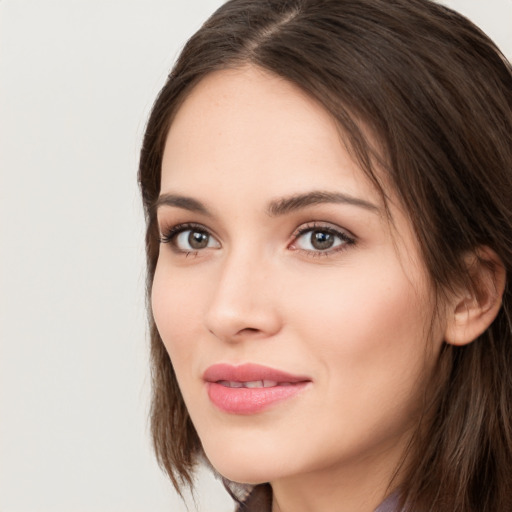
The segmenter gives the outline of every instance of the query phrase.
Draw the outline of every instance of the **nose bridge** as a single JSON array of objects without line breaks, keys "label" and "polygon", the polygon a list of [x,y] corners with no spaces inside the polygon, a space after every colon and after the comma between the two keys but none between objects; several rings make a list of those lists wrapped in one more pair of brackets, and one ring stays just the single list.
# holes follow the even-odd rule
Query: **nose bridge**
[{"label": "nose bridge", "polygon": [[217,283],[211,298],[205,319],[208,330],[221,339],[229,341],[234,341],[249,334],[253,335],[268,336],[274,334],[279,328],[279,319],[275,300],[271,297],[272,279],[272,263],[259,252],[253,250],[247,245],[241,245],[227,252],[220,264]]}]

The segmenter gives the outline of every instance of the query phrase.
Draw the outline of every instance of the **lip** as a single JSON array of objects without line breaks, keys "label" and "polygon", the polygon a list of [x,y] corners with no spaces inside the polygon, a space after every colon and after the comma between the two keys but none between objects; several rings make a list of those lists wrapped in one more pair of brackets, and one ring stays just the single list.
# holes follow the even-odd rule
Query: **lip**
[{"label": "lip", "polygon": [[216,364],[208,368],[203,375],[210,401],[218,408],[227,413],[244,415],[255,414],[264,410],[278,403],[293,397],[305,389],[312,380],[308,376],[295,375],[272,368],[256,364],[249,364],[240,365]]}]

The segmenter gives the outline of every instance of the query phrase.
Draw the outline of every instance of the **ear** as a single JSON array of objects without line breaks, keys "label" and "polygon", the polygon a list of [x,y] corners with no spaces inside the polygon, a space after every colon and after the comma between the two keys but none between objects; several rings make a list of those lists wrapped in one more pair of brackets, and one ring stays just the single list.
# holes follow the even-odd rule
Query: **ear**
[{"label": "ear", "polygon": [[489,327],[496,317],[500,309],[506,281],[506,271],[501,260],[493,250],[487,247],[480,247],[464,259],[472,285],[464,288],[453,295],[448,306],[446,321],[445,341],[450,344],[460,346],[468,344],[476,339]]}]

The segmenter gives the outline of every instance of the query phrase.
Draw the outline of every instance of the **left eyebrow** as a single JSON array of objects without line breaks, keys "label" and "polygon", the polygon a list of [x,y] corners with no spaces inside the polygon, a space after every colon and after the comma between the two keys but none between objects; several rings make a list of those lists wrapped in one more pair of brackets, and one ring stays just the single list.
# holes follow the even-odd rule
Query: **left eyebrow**
[{"label": "left eyebrow", "polygon": [[314,191],[306,193],[293,195],[289,197],[280,198],[272,201],[268,204],[267,211],[268,215],[273,217],[283,215],[312,205],[328,203],[341,204],[346,204],[362,208],[372,212],[378,213],[379,209],[376,205],[370,202],[344,193],[321,191]]}]

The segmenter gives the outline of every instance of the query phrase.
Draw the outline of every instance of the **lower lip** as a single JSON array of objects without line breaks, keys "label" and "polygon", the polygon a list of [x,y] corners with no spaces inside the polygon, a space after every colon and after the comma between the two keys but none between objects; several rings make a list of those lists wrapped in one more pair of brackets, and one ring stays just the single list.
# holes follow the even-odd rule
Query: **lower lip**
[{"label": "lower lip", "polygon": [[293,397],[302,391],[307,386],[308,382],[300,382],[282,386],[278,386],[263,388],[230,388],[214,382],[211,382],[207,384],[209,398],[214,405],[225,412],[233,414],[246,415],[255,414],[264,410],[277,403],[284,401]]}]

